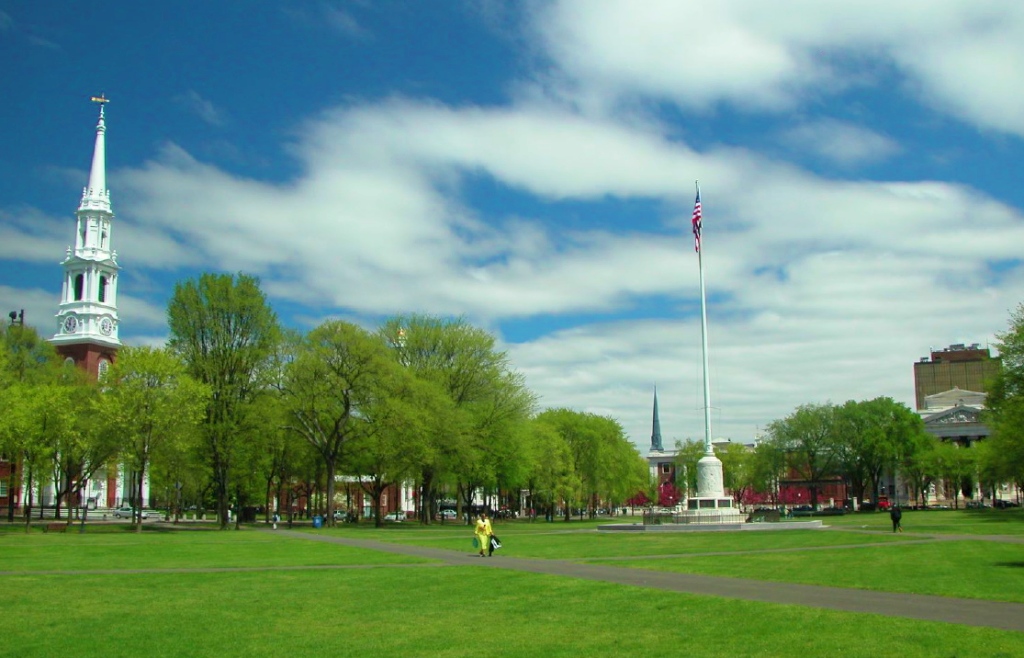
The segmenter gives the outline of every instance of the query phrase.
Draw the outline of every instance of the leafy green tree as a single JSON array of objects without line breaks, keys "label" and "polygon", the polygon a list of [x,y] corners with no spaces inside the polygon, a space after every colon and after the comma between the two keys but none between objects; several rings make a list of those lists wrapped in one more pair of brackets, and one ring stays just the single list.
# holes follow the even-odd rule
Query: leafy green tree
[{"label": "leafy green tree", "polygon": [[974,450],[965,448],[953,442],[943,442],[935,447],[937,475],[945,481],[946,491],[946,496],[952,495],[955,509],[959,507],[959,494],[963,493],[964,497],[973,497],[973,478],[977,471],[977,467]]},{"label": "leafy green tree", "polygon": [[[27,476],[42,472],[46,462],[35,461],[34,457],[41,454],[42,447],[30,443],[30,437],[25,434],[25,426],[29,422],[28,411],[36,408],[30,401],[34,397],[33,386],[51,381],[59,375],[58,357],[52,345],[40,337],[34,328],[22,325],[8,325],[0,335],[0,412],[0,450],[11,458],[7,491],[14,492],[22,475],[17,469],[22,468]],[[8,495],[7,522],[13,522],[15,511],[13,495]],[[31,484],[33,477],[27,477],[23,500],[30,500]]]},{"label": "leafy green tree", "polygon": [[641,473],[646,473],[646,466],[627,438],[618,422],[609,417],[561,408],[546,410],[538,416],[539,420],[554,429],[566,444],[574,476],[573,480],[577,485],[576,489],[567,491],[564,500],[567,521],[576,506],[586,507],[592,517],[600,504],[621,502],[645,480]]},{"label": "leafy green tree", "polygon": [[[522,375],[513,370],[506,353],[496,349],[494,336],[460,318],[452,320],[420,315],[393,317],[381,327],[380,334],[393,349],[394,357],[418,378],[434,383],[448,396],[451,406],[444,423],[436,424],[437,433],[430,437],[421,453],[423,457],[419,470],[419,495],[421,520],[428,523],[436,512],[436,499],[441,483],[453,480],[459,500],[468,504],[476,490],[497,489],[500,461],[518,458],[516,451],[507,449],[509,442],[524,436],[518,424],[528,422],[535,406],[535,396],[525,387]],[[512,475],[511,465],[505,464],[506,473]]]},{"label": "leafy green tree", "polygon": [[258,278],[243,274],[235,276],[206,273],[196,279],[178,283],[168,307],[169,347],[183,359],[191,376],[208,387],[211,393],[206,409],[202,430],[206,458],[209,463],[221,528],[227,527],[230,495],[242,506],[251,493],[256,470],[251,460],[265,456],[266,450],[259,444],[263,434],[261,401],[268,395],[275,374],[270,366],[280,335],[278,321],[260,288]]},{"label": "leafy green tree", "polygon": [[915,500],[919,500],[922,507],[927,506],[927,495],[929,488],[940,475],[941,467],[941,460],[940,442],[935,437],[923,432],[913,440],[911,448],[903,454],[900,464],[900,474],[910,484],[911,494]]},{"label": "leafy green tree", "polygon": [[837,456],[835,433],[835,423],[836,411],[832,404],[809,404],[798,407],[796,411],[786,418],[771,422],[766,431],[786,452],[789,466],[806,482],[811,494],[811,505],[817,506],[819,488],[826,477],[836,474]]},{"label": "leafy green tree", "polygon": [[756,445],[752,454],[750,463],[752,486],[756,492],[766,495],[774,506],[779,506],[780,479],[784,477],[787,466],[787,455],[785,447],[780,440],[771,437],[767,437]]},{"label": "leafy green tree", "polygon": [[692,492],[696,492],[698,487],[698,461],[705,456],[705,447],[704,442],[689,438],[684,441],[677,441],[675,462],[677,475],[677,482],[684,496],[690,496]]},{"label": "leafy green tree", "polygon": [[99,414],[94,412],[99,398],[99,390],[95,383],[85,371],[71,364],[65,364],[57,371],[56,380],[52,383],[61,389],[62,397],[66,400],[68,425],[65,431],[56,431],[51,435],[52,476],[55,492],[56,518],[60,518],[61,503],[67,501],[69,524],[71,520],[71,508],[82,493],[83,489],[96,472],[103,468],[117,455],[119,446],[103,429]]},{"label": "leafy green tree", "polygon": [[189,443],[195,441],[210,395],[209,389],[188,375],[184,364],[178,356],[166,350],[144,347],[123,347],[116,361],[101,381],[104,392],[100,400],[101,417],[105,419],[107,431],[120,442],[120,451],[126,466],[138,474],[134,496],[137,508],[133,520],[137,532],[141,532],[141,510],[143,498],[143,482],[153,461],[179,462],[187,452]]},{"label": "leafy green tree", "polygon": [[742,503],[748,501],[754,492],[756,483],[755,476],[753,452],[749,451],[744,445],[731,442],[720,449],[716,449],[716,453],[723,465],[724,477],[724,486],[731,491],[732,496],[737,503]]},{"label": "leafy green tree", "polygon": [[995,456],[998,463],[991,466],[989,470],[998,470],[1006,481],[1012,481],[1019,485],[1024,482],[1024,303],[1011,312],[1007,330],[997,334],[996,346],[1001,359],[1001,368],[993,381],[988,383],[985,419],[992,432],[988,440],[992,448],[987,454]]},{"label": "leafy green tree", "polygon": [[556,505],[580,487],[580,482],[572,467],[572,458],[568,444],[553,424],[547,422],[541,417],[536,417],[529,423],[529,434],[528,449],[523,456],[528,459],[528,473],[529,503],[534,512],[534,519],[541,511],[548,521],[553,520]]},{"label": "leafy green tree", "polygon": [[380,523],[380,495],[394,477],[402,474],[401,441],[405,431],[417,432],[416,410],[413,376],[394,359],[388,347],[380,337],[350,323],[332,320],[321,324],[300,341],[293,360],[286,366],[282,390],[290,421],[289,427],[305,439],[320,455],[326,467],[326,489],[328,523],[333,523],[335,480],[344,459],[350,471],[363,477],[362,469],[370,469],[371,492],[376,498],[375,516]]},{"label": "leafy green tree", "polygon": [[880,397],[867,401],[858,402],[850,401],[835,409],[835,448],[838,468],[852,487],[853,495],[862,500],[866,499],[870,491],[872,499],[877,500],[879,483],[886,471],[893,472],[902,461],[906,460],[921,443],[921,438],[925,433],[924,424],[920,417],[906,406],[886,397]]}]

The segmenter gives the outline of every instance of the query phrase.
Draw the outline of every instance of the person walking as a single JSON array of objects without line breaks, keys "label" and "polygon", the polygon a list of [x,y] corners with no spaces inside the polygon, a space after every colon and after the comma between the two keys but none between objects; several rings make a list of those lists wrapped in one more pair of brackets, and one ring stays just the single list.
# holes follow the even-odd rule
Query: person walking
[{"label": "person walking", "polygon": [[892,523],[893,528],[893,532],[902,532],[902,528],[901,523],[902,514],[901,510],[899,506],[894,506],[890,511],[890,516]]},{"label": "person walking", "polygon": [[482,557],[486,556],[485,550],[490,549],[490,538],[493,533],[491,523],[485,511],[481,513],[476,523],[475,531],[475,535],[479,549],[479,556]]}]

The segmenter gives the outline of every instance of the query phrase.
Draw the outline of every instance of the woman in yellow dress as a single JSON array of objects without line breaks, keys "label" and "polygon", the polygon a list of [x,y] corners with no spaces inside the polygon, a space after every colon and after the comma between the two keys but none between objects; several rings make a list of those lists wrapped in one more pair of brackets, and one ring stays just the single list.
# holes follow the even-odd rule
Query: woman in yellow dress
[{"label": "woman in yellow dress", "polygon": [[485,552],[489,546],[490,542],[490,538],[493,533],[491,523],[486,512],[482,512],[477,520],[475,530],[475,534],[479,548],[479,556],[483,558],[486,554]]}]

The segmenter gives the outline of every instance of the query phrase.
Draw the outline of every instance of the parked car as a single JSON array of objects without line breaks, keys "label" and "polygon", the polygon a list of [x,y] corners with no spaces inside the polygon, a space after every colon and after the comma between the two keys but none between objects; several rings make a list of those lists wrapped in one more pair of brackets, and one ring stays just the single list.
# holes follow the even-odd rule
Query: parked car
[{"label": "parked car", "polygon": [[442,519],[453,520],[457,519],[457,514],[455,510],[449,509],[443,509],[439,512]]},{"label": "parked car", "polygon": [[[119,519],[122,518],[132,518],[135,511],[132,507],[122,507],[117,509],[113,513],[114,517]],[[141,518],[144,519],[148,518],[148,515],[146,511],[142,509],[141,514]]]},{"label": "parked car", "polygon": [[384,520],[390,522],[402,522],[406,520],[406,516],[404,512],[400,511],[395,511],[385,515]]},{"label": "parked car", "polygon": [[999,499],[994,502],[994,506],[997,508],[1004,509],[1014,507],[1020,507],[1019,503],[1009,500],[1005,500]]}]

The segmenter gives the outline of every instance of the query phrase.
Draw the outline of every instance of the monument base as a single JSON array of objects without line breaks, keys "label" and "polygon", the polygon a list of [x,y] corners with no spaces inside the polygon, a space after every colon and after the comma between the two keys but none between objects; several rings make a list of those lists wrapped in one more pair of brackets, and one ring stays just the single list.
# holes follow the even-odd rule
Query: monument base
[{"label": "monument base", "polygon": [[680,521],[684,523],[711,524],[732,524],[745,522],[745,517],[734,505],[733,499],[729,497],[703,497],[699,496],[687,499],[687,508],[679,513]]}]

